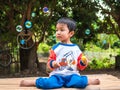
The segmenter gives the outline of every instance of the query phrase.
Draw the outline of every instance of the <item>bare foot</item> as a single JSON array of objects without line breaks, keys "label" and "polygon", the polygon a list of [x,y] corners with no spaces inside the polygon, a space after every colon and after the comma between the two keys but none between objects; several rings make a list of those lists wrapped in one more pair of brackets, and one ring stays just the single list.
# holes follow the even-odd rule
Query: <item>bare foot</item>
[{"label": "bare foot", "polygon": [[88,84],[89,85],[99,85],[100,84],[100,80],[98,79],[89,79]]},{"label": "bare foot", "polygon": [[35,86],[35,81],[31,80],[23,80],[20,82],[20,86],[23,87],[28,87]]}]

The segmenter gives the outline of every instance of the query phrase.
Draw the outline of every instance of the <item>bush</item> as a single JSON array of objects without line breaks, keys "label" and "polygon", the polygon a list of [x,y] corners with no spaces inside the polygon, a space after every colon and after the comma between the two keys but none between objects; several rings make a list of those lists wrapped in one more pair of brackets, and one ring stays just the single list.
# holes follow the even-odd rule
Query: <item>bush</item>
[{"label": "bush", "polygon": [[51,47],[48,45],[44,43],[41,43],[38,48],[38,53],[48,53]]},{"label": "bush", "polygon": [[111,59],[106,58],[102,60],[98,60],[97,58],[94,58],[89,64],[87,68],[88,69],[102,69],[113,68],[115,61],[109,60]]}]

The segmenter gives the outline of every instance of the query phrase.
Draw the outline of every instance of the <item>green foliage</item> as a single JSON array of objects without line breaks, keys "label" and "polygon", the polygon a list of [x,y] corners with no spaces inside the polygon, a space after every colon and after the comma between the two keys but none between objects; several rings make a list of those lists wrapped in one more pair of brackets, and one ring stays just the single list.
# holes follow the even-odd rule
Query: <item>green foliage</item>
[{"label": "green foliage", "polygon": [[[86,44],[88,42],[95,42],[99,39],[96,39],[98,33],[109,33],[117,34],[118,38],[120,37],[118,33],[120,32],[119,30],[120,26],[119,24],[120,2],[117,0],[107,1],[109,0],[51,0],[45,1],[39,0],[33,1],[35,0],[23,0],[11,1],[13,0],[6,1],[0,0],[0,17],[1,15],[0,22],[1,20],[0,25],[1,25],[0,30],[0,42],[8,41],[9,42],[14,42],[13,46],[14,45],[17,45],[16,38],[18,33],[17,32],[15,29],[16,26],[20,24],[23,26],[23,30],[24,28],[24,23],[23,23],[29,16],[30,21],[33,23],[33,27],[30,30],[35,33],[38,42],[39,40],[41,44],[42,41],[45,41],[45,43],[51,46],[54,44],[55,44],[55,40],[54,36],[55,32],[55,25],[57,20],[62,17],[69,17],[74,19],[77,23],[77,27],[75,37],[73,41],[76,42],[78,42],[80,38],[84,39],[82,44]],[[44,7],[48,7],[49,11],[49,13],[44,13],[43,10]],[[88,29],[90,30],[90,34],[86,34],[84,30]],[[97,42],[97,44],[101,46],[102,42]],[[32,17],[32,13],[35,13],[35,17]],[[101,20],[100,16],[104,17]],[[31,6],[30,8],[30,3],[32,3]],[[30,11],[26,11],[29,9],[30,9]],[[99,11],[99,15],[98,13]]]},{"label": "green foliage", "polygon": [[44,43],[41,43],[38,47],[38,53],[49,53],[49,51],[51,47]]},{"label": "green foliage", "polygon": [[[116,35],[112,34],[107,34],[104,33],[96,35],[96,41],[92,40],[91,42],[87,42],[85,46],[86,48],[84,49],[89,50],[91,50],[91,48],[94,48],[94,50],[99,51],[103,49],[103,50],[107,50],[111,48],[112,49],[116,47],[117,48],[118,48],[115,43],[116,42],[119,40]],[[117,43],[117,45],[118,45],[118,44]]]},{"label": "green foliage", "polygon": [[102,60],[95,58],[93,58],[93,59],[89,64],[87,68],[88,69],[101,69],[114,68],[115,61],[113,60],[107,59],[109,58],[104,58],[103,60],[101,59]]},{"label": "green foliage", "polygon": [[120,51],[118,47],[117,54],[118,55],[120,56]]},{"label": "green foliage", "polygon": [[116,41],[116,43],[115,41],[112,47],[113,49],[115,47],[120,48],[120,41]]}]

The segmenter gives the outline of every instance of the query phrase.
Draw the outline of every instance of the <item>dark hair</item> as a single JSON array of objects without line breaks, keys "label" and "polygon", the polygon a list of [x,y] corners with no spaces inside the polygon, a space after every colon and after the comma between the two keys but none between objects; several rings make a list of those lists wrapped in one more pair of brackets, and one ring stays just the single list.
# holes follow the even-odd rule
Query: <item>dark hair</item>
[{"label": "dark hair", "polygon": [[61,18],[56,22],[58,23],[62,23],[67,24],[67,26],[70,32],[71,31],[75,31],[76,27],[76,23],[73,19],[65,17]]}]

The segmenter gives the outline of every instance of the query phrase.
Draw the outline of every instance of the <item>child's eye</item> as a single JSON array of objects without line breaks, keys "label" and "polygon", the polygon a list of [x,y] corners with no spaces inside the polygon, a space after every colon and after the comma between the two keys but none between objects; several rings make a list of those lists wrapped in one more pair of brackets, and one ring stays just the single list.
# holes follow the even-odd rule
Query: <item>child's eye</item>
[{"label": "child's eye", "polygon": [[58,31],[57,29],[56,31]]},{"label": "child's eye", "polygon": [[60,31],[65,31],[63,29]]}]

